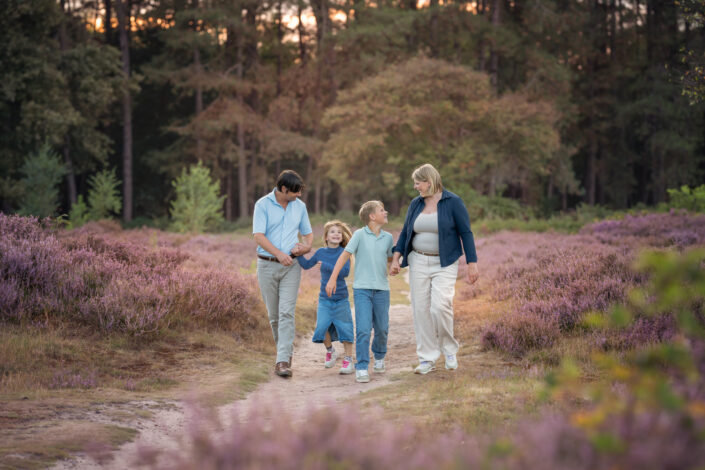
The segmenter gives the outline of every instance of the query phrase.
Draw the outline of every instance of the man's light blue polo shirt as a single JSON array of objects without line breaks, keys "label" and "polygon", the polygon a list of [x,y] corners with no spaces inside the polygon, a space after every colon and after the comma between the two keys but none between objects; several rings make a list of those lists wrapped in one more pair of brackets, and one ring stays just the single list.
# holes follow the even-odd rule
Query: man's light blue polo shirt
[{"label": "man's light blue polo shirt", "polygon": [[[275,195],[276,187],[272,192],[261,198],[255,204],[253,216],[253,233],[263,233],[268,240],[278,249],[289,255],[298,241],[298,232],[305,236],[313,232],[309,219],[305,203],[299,199],[289,202],[285,210],[277,201]],[[259,245],[256,253],[266,256],[275,256],[266,251]]]},{"label": "man's light blue polo shirt", "polygon": [[369,227],[365,227],[354,232],[354,233],[344,250],[355,255],[354,278],[353,289],[362,289],[390,290],[387,274],[387,259],[392,256],[393,238],[391,234],[381,229],[379,236],[375,235]]}]

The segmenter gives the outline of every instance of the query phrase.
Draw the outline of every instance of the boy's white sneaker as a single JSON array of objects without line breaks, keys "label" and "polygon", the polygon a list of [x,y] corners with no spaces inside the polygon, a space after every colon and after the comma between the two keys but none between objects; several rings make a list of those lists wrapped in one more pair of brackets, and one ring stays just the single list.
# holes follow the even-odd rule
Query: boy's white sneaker
[{"label": "boy's white sneaker", "polygon": [[375,359],[374,362],[373,371],[376,373],[383,373],[386,371],[384,358],[382,359]]},{"label": "boy's white sneaker", "polygon": [[342,366],[339,372],[339,373],[344,375],[351,374],[354,372],[354,368],[351,360],[345,359],[344,359],[342,363]]},{"label": "boy's white sneaker", "polygon": [[366,383],[370,381],[370,377],[368,371],[366,370],[356,370],[356,381],[360,383]]},{"label": "boy's white sneaker", "polygon": [[458,367],[458,363],[456,355],[446,355],[445,360],[445,369],[450,370],[456,370]]},{"label": "boy's white sneaker", "polygon": [[327,352],[325,358],[325,368],[331,368],[335,365],[338,355],[337,356],[337,352],[334,348],[331,352]]},{"label": "boy's white sneaker", "polygon": [[434,362],[428,361],[423,361],[415,368],[414,373],[424,375],[429,373],[430,372],[435,370],[435,367]]}]

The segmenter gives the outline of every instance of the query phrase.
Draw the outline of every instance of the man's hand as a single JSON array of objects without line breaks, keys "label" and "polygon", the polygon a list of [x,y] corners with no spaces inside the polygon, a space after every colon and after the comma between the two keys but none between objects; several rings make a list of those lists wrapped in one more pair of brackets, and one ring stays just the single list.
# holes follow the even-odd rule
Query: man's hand
[{"label": "man's hand", "polygon": [[477,263],[468,263],[467,266],[467,280],[468,284],[472,285],[473,284],[478,280],[479,276],[478,268],[477,267]]},{"label": "man's hand", "polygon": [[291,251],[292,255],[299,256],[303,256],[301,255],[308,253],[310,250],[312,248],[302,243],[297,243]]},{"label": "man's hand", "polygon": [[398,258],[395,257],[391,262],[390,265],[389,270],[389,274],[393,276],[398,274],[400,271],[400,266]]},{"label": "man's hand", "polygon": [[336,282],[331,278],[326,285],[326,286],[325,290],[328,297],[329,297],[336,292]]},{"label": "man's hand", "polygon": [[294,262],[292,258],[288,255],[283,252],[279,251],[276,256],[277,260],[283,265],[285,266],[289,266],[293,264]]}]

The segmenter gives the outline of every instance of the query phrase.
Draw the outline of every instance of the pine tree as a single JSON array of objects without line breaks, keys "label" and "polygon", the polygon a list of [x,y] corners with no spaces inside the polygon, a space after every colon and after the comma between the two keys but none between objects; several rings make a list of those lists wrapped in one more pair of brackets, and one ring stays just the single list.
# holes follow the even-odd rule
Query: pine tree
[{"label": "pine tree", "polygon": [[175,190],[176,198],[171,204],[172,229],[182,232],[201,232],[214,228],[223,221],[223,206],[224,196],[220,196],[220,183],[211,179],[210,170],[200,162],[196,165],[192,165],[189,170],[183,169],[181,174],[172,184]]}]

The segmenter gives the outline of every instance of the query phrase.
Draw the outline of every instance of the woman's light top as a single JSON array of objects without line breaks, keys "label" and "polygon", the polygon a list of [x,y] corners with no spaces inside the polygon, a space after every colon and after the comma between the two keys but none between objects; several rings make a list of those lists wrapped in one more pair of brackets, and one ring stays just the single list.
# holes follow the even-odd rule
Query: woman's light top
[{"label": "woman's light top", "polygon": [[413,249],[421,252],[438,254],[439,252],[438,217],[436,212],[430,214],[420,213],[416,219],[413,226],[414,234],[412,241],[412,245]]}]

